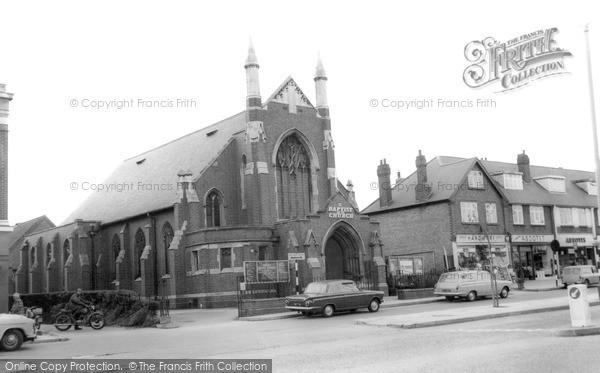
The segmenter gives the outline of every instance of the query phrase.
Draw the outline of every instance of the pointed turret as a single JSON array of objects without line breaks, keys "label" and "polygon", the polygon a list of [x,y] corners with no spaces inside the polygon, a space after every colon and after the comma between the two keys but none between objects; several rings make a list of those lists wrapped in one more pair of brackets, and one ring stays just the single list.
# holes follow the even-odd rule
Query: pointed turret
[{"label": "pointed turret", "polygon": [[[315,77],[314,77],[316,92],[316,107],[319,112],[320,116],[328,116],[327,90],[326,86],[327,78],[322,62],[321,58],[319,53],[317,65],[315,71]],[[326,110],[320,110],[324,108]]]},{"label": "pointed turret", "polygon": [[259,66],[253,44],[250,38],[247,58],[244,67],[246,69],[247,89],[247,96],[246,100],[247,104],[247,107],[261,107],[261,100],[259,84],[259,76],[258,72]]}]

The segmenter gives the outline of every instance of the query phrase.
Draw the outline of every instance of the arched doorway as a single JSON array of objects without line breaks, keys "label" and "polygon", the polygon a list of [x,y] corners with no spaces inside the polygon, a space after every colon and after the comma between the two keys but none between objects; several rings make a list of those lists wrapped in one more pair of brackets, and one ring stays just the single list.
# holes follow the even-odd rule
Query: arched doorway
[{"label": "arched doorway", "polygon": [[361,270],[360,249],[362,243],[358,235],[352,226],[345,222],[342,222],[330,228],[330,232],[325,241],[324,247],[326,279],[351,279],[358,282],[362,279],[363,271]]}]

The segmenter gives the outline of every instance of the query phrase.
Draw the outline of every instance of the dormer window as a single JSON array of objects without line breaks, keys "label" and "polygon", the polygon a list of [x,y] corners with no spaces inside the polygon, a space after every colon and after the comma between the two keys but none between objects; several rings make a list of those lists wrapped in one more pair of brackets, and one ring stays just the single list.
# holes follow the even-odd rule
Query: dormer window
[{"label": "dormer window", "polygon": [[565,178],[562,176],[555,176],[550,175],[546,176],[535,178],[535,179],[543,188],[552,193],[566,193],[565,184]]},{"label": "dormer window", "polygon": [[550,192],[559,193],[565,193],[565,179],[549,178],[549,190]]},{"label": "dormer window", "polygon": [[504,176],[504,187],[505,189],[516,190],[523,190],[523,185],[522,174],[514,174],[506,173],[502,176]]},{"label": "dormer window", "polygon": [[597,189],[596,182],[592,180],[578,180],[573,182],[575,183],[575,184],[589,195],[597,196]]},{"label": "dormer window", "polygon": [[481,171],[470,171],[468,176],[468,180],[469,188],[472,189],[484,189],[483,179],[483,175]]}]

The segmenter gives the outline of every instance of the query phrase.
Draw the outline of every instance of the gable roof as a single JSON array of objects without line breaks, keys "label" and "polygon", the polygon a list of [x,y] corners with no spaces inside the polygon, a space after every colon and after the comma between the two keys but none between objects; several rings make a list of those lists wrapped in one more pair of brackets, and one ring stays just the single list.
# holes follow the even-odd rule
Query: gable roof
[{"label": "gable roof", "polygon": [[417,172],[415,171],[405,179],[392,187],[392,201],[390,205],[382,208],[379,204],[379,197],[361,212],[365,214],[380,212],[415,205],[439,202],[450,199],[458,190],[454,185],[460,185],[466,176],[468,171],[472,169],[474,165],[479,163],[476,157],[468,159],[452,157],[437,157],[427,162],[427,176],[428,184],[432,185],[430,198],[423,202],[417,203],[416,200]]},{"label": "gable roof", "polygon": [[[273,102],[277,102],[310,107],[314,109],[314,107],[303,92],[298,85],[290,75],[284,81],[264,103],[263,107],[268,105],[268,103]],[[289,102],[290,98],[294,100],[294,102]],[[285,94],[283,92],[288,92],[290,93]],[[293,90],[290,92],[290,88]]]},{"label": "gable roof", "polygon": [[244,130],[246,125],[245,110],[231,117],[153,149],[123,161],[103,183],[109,190],[92,192],[81,205],[66,218],[61,225],[67,224],[77,219],[96,220],[106,224],[150,212],[172,207],[176,199],[178,175],[178,170],[191,170],[195,179],[212,163],[215,158],[230,142],[234,134]]},{"label": "gable roof", "polygon": [[26,236],[32,233],[51,227],[55,227],[55,224],[46,216],[44,215],[25,222],[18,223],[13,227],[13,231],[5,234],[0,235],[0,246],[6,248],[7,252],[11,248]]},{"label": "gable roof", "polygon": [[[593,172],[530,165],[530,171],[532,179],[530,183],[523,182],[523,190],[518,190],[502,189],[510,204],[523,204],[568,206],[575,207],[586,207],[597,206],[597,202],[596,196],[590,195],[575,184],[575,181],[588,180],[595,180],[595,176]],[[565,178],[565,193],[552,193],[548,191],[533,179],[550,175],[553,176],[561,176]],[[519,173],[518,165],[510,163],[490,161],[485,160],[481,162],[486,169],[490,174],[501,173]]]}]

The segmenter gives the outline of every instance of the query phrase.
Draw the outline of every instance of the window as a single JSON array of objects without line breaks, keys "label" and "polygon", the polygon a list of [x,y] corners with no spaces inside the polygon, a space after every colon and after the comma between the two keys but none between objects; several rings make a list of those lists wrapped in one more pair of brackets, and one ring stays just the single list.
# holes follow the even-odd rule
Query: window
[{"label": "window", "polygon": [[208,194],[205,207],[206,211],[206,227],[219,227],[223,225],[222,218],[222,199],[219,192],[217,190],[213,190]]},{"label": "window", "polygon": [[498,222],[497,215],[497,211],[496,204],[494,203],[487,203],[485,204],[486,214],[486,222],[489,224],[497,224]]},{"label": "window", "polygon": [[49,242],[46,247],[46,265],[48,265],[51,261],[53,257],[54,254],[53,253],[52,246]]},{"label": "window", "polygon": [[195,272],[199,270],[200,268],[200,258],[199,251],[197,250],[191,252],[191,262],[192,272]]},{"label": "window", "polygon": [[142,261],[141,256],[142,258],[143,251],[146,245],[145,237],[143,231],[140,229],[138,229],[135,236],[134,247],[137,263],[136,274],[136,278],[142,277],[141,276],[141,267]]},{"label": "window", "polygon": [[71,252],[70,243],[68,239],[64,241],[63,248],[63,263],[67,264],[66,263],[68,260],[70,256]]},{"label": "window", "polygon": [[504,185],[505,189],[518,190],[523,190],[523,186],[522,175],[520,174],[506,174],[505,172],[504,177]]},{"label": "window", "polygon": [[113,280],[116,280],[116,261],[119,255],[121,249],[120,246],[120,241],[119,237],[116,233],[113,237],[111,246],[112,248],[111,268],[113,273]]},{"label": "window", "polygon": [[30,250],[30,264],[29,262],[30,268],[34,266],[37,262],[36,248],[34,245]]},{"label": "window", "polygon": [[478,216],[477,203],[475,202],[461,202],[461,210],[462,222],[465,223],[478,223]]},{"label": "window", "polygon": [[173,238],[173,230],[170,224],[168,222],[164,224],[162,231],[162,239],[164,258],[164,274],[170,274],[169,265],[169,249],[171,242]]},{"label": "window", "polygon": [[573,226],[573,216],[572,209],[570,208],[559,208],[560,220],[561,227],[562,226]]},{"label": "window", "polygon": [[356,284],[352,282],[353,283],[342,283],[342,292],[347,292],[349,293],[358,292],[360,291]]},{"label": "window", "polygon": [[481,171],[470,171],[468,175],[468,180],[469,188],[474,189],[484,189],[483,176],[483,175]]},{"label": "window", "polygon": [[232,249],[230,248],[221,248],[220,251],[220,268],[221,270],[225,269],[233,267],[232,266]]},{"label": "window", "polygon": [[565,193],[565,180],[563,179],[553,178],[549,178],[548,182],[549,190],[550,192],[561,193]]},{"label": "window", "polygon": [[246,155],[242,155],[242,160],[240,168],[240,180],[241,186],[240,184],[241,194],[241,206],[242,210],[247,208],[246,201],[246,197],[245,176],[245,172],[247,165],[247,160]]},{"label": "window", "polygon": [[280,219],[285,219],[302,218],[310,214],[311,210],[312,183],[311,178],[311,162],[309,153],[305,147],[300,141],[296,135],[290,135],[283,140],[277,151],[276,160],[276,177],[278,206],[278,214]]},{"label": "window", "polygon": [[524,223],[523,210],[522,205],[514,205],[512,206],[513,220],[513,224],[516,225],[523,225]]},{"label": "window", "polygon": [[544,210],[545,209],[541,206],[531,206],[529,207],[530,215],[530,221],[531,225],[545,225]]},{"label": "window", "polygon": [[577,226],[583,227],[587,227],[591,226],[590,221],[590,219],[588,219],[587,210],[583,208],[577,208],[578,222]]},{"label": "window", "polygon": [[259,261],[263,261],[266,260],[266,256],[267,248],[269,247],[265,246],[259,246],[258,251],[258,259]]}]

